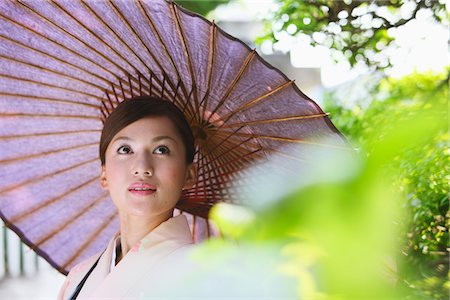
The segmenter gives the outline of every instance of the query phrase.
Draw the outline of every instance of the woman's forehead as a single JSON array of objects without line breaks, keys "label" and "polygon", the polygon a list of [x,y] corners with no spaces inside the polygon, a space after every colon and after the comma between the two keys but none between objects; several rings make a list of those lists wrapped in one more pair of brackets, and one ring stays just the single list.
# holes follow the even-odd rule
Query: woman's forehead
[{"label": "woman's forehead", "polygon": [[112,142],[120,139],[123,140],[134,140],[138,138],[144,138],[156,141],[159,141],[165,139],[170,139],[176,142],[180,139],[179,134],[176,128],[171,119],[165,116],[150,116],[148,117],[142,118],[128,125],[123,128],[113,137]]}]

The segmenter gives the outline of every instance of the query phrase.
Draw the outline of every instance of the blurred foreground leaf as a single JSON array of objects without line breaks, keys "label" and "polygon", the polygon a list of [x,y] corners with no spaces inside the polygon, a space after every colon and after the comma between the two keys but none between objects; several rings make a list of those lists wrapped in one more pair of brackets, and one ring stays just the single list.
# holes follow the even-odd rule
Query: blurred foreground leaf
[{"label": "blurred foreground leaf", "polygon": [[[404,151],[399,151],[386,166],[392,173],[392,184],[402,197],[401,217],[397,223],[399,228],[398,240],[401,244],[401,257],[404,261],[399,268],[398,273],[401,280],[414,295],[409,299],[447,299],[449,288],[449,264],[448,247],[450,166],[448,119],[449,80],[450,74],[448,70],[441,73],[432,73],[412,74],[400,79],[385,78],[380,81],[370,93],[359,99],[353,99],[349,106],[345,98],[338,97],[341,94],[346,95],[345,91],[337,91],[327,96],[325,108],[330,113],[333,121],[349,138],[353,143],[361,146],[370,158],[372,158],[373,141],[385,138],[385,133],[400,120],[414,119],[422,116],[423,111],[430,111],[434,106],[436,112],[422,121],[426,124],[412,124],[389,144],[393,147],[400,147]],[[421,141],[419,146],[402,147],[404,140],[401,136],[407,136]],[[382,155],[381,160],[387,160]]]},{"label": "blurred foreground leaf", "polygon": [[[247,262],[254,257],[255,265],[270,257],[275,263],[273,268],[295,278],[297,283],[296,296],[302,299],[405,299],[412,296],[410,290],[402,288],[402,279],[398,277],[398,270],[408,267],[399,257],[399,223],[405,222],[401,213],[404,206],[404,197],[392,186],[399,170],[391,167],[399,157],[410,149],[421,149],[427,146],[437,134],[447,127],[446,105],[438,101],[429,105],[422,105],[419,113],[411,113],[411,107],[398,107],[396,111],[385,112],[383,116],[387,121],[385,125],[372,128],[370,136],[365,136],[364,149],[370,150],[360,152],[357,159],[339,150],[318,153],[316,158],[317,164],[312,170],[317,170],[318,174],[299,172],[299,183],[302,179],[306,184],[288,188],[268,185],[252,196],[256,199],[248,199],[247,213],[243,213],[240,206],[233,215],[233,206],[216,206],[211,215],[229,240],[222,241],[219,247],[212,241],[202,246],[202,257],[212,256],[217,258],[231,244],[235,243],[254,254],[244,256]],[[292,191],[263,205],[253,205],[262,197],[273,189],[288,190]],[[275,169],[269,162],[267,168],[261,168],[261,180]],[[279,249],[268,256],[258,255],[262,249]],[[224,262],[218,268],[226,270],[228,265]],[[351,167],[356,159],[359,163],[358,168]],[[234,258],[239,262],[240,256],[238,250]],[[347,173],[346,166],[354,170]]]}]

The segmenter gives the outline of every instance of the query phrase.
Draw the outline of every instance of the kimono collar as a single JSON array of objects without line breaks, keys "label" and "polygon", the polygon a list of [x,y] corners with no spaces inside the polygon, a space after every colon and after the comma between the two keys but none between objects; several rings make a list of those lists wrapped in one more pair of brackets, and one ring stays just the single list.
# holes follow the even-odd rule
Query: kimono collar
[{"label": "kimono collar", "polygon": [[[154,229],[149,233],[139,242],[128,251],[117,265],[113,266],[114,256],[117,242],[120,236],[116,236],[111,239],[106,250],[102,253],[97,265],[93,270],[85,284],[80,292],[79,299],[119,298],[127,292],[131,286],[143,278],[162,260],[176,250],[193,244],[193,240],[188,222],[186,216],[182,215],[178,215],[167,220]],[[75,279],[76,282],[80,282],[82,277]],[[84,276],[87,270],[81,272]]]},{"label": "kimono collar", "polygon": [[[186,216],[182,215],[177,216],[173,217],[162,223],[150,232],[142,239],[130,249],[130,252],[139,252],[144,250],[155,246],[161,243],[173,243],[181,245],[188,244],[193,244],[194,242]],[[112,240],[115,250],[120,244],[120,234]],[[113,253],[111,261],[111,270],[115,265],[116,251],[112,251]]]}]

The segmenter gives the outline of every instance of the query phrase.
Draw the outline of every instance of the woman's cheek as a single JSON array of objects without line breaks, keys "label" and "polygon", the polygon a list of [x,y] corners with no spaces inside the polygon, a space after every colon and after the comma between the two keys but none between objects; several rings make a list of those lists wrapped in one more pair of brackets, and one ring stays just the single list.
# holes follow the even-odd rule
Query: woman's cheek
[{"label": "woman's cheek", "polygon": [[183,185],[184,183],[184,168],[180,168],[179,166],[174,166],[176,167],[167,168],[167,177],[173,185],[174,184],[178,184]]}]

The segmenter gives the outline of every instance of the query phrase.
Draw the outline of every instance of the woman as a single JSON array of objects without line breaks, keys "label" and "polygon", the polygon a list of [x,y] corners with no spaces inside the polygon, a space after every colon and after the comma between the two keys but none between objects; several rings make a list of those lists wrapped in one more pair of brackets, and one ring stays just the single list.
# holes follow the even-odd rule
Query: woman
[{"label": "woman", "polygon": [[71,270],[59,294],[59,299],[104,298],[127,298],[163,295],[169,281],[172,282],[191,269],[187,255],[194,244],[185,215],[173,216],[173,210],[182,193],[182,189],[192,187],[196,181],[196,172],[193,160],[195,151],[194,140],[190,127],[183,114],[176,106],[169,101],[149,96],[140,96],[120,103],[107,119],[102,132],[100,144],[101,176],[101,186],[110,193],[111,198],[118,210],[120,222],[120,234],[112,238],[105,251],[93,256]]}]

